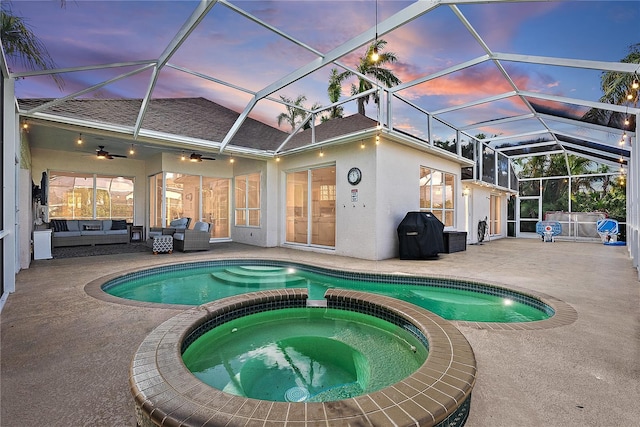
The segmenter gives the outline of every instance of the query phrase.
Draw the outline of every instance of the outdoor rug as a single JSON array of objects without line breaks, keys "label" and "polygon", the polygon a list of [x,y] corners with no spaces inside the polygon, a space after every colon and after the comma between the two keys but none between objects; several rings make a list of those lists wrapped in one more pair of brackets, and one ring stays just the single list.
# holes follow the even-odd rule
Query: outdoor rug
[{"label": "outdoor rug", "polygon": [[128,253],[134,253],[147,252],[151,253],[151,249],[144,241],[139,243],[108,244],[104,245],[86,246],[57,247],[52,249],[52,255],[54,259],[92,256],[103,255],[108,255]]}]

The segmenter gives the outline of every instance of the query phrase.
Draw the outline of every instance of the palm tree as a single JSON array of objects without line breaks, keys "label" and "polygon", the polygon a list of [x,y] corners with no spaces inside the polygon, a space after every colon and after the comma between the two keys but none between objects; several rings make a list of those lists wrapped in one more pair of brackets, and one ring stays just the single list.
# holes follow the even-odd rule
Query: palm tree
[{"label": "palm tree", "polygon": [[[371,77],[380,84],[390,87],[401,83],[401,80],[389,69],[382,66],[385,64],[397,62],[397,56],[392,52],[382,52],[387,43],[384,39],[377,39],[369,45],[365,55],[360,58],[360,62],[356,70],[362,75]],[[351,94],[354,95],[370,90],[374,87],[371,81],[362,77],[358,77],[358,85],[352,85]],[[358,113],[364,115],[365,113],[365,106],[369,101],[371,94],[363,97],[358,98]],[[343,81],[356,74],[350,71],[345,71],[339,75],[339,80]],[[376,61],[372,61],[371,56],[374,51],[379,52],[379,59]],[[374,96],[374,101],[377,105],[379,101],[377,92]]]},{"label": "palm tree", "polygon": [[[20,61],[25,68],[32,70],[40,70],[53,69],[57,68],[45,45],[38,38],[23,18],[13,14],[12,10],[5,3],[0,11],[0,37],[4,49],[7,56],[13,57]],[[58,88],[62,89],[64,83],[61,77],[54,74],[50,76],[55,82]],[[64,7],[64,0],[60,3]]]},{"label": "palm tree", "polygon": [[[331,74],[329,78],[329,83],[327,91],[329,99],[332,104],[338,102],[340,98],[342,89],[341,85],[344,78],[343,74],[339,74],[337,68],[331,69]],[[323,121],[335,118],[342,118],[344,113],[344,108],[341,106],[333,106],[329,111],[328,117],[323,117]]]},{"label": "palm tree", "polygon": [[[633,82],[638,76],[627,73],[623,73],[611,71],[602,72],[601,81],[601,85],[604,95],[600,98],[600,102],[610,103],[617,105],[623,105],[628,102],[637,107],[640,91],[636,90],[631,100],[626,99]],[[626,114],[598,109],[591,109],[583,116],[583,120],[609,126],[617,127],[621,127],[627,115]],[[620,62],[629,63],[640,64],[640,42],[629,46],[629,54]],[[629,128],[635,128],[635,116],[631,114]]]},{"label": "palm tree", "polygon": [[278,126],[280,126],[282,122],[288,123],[291,127],[292,132],[306,116],[306,112],[304,109],[303,104],[307,99],[305,95],[298,95],[295,101],[283,95],[279,96],[285,105],[286,113],[280,113],[277,117]]}]

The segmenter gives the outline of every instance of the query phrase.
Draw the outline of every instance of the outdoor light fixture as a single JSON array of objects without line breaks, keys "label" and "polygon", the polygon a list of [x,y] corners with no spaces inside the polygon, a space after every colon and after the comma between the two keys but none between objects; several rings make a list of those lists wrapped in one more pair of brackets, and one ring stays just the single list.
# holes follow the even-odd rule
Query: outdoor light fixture
[{"label": "outdoor light fixture", "polygon": [[27,130],[28,130],[29,126],[28,119],[24,119],[23,123],[22,124],[22,129]]},{"label": "outdoor light fixture", "polygon": [[231,155],[229,162],[233,164],[235,161],[234,157],[232,156]]},{"label": "outdoor light fixture", "polygon": [[361,143],[360,148],[363,149],[365,148],[365,144],[364,141],[361,141]]},{"label": "outdoor light fixture", "polygon": [[374,43],[373,50],[371,54],[371,58],[372,62],[376,63],[379,59],[380,58],[377,46],[378,36],[378,1],[376,0],[375,5],[375,38]]},{"label": "outdoor light fixture", "polygon": [[277,161],[275,162],[279,162],[280,160],[280,156],[276,156],[275,160]]},{"label": "outdoor light fixture", "polygon": [[640,83],[639,82],[637,73],[634,73],[634,79],[631,87],[634,89],[638,89],[640,87]]},{"label": "outdoor light fixture", "polygon": [[181,159],[182,161],[186,160],[186,157],[184,151],[183,151],[181,155]]},{"label": "outdoor light fixture", "polygon": [[321,147],[319,155],[321,157],[325,156],[324,155],[323,150]]},{"label": "outdoor light fixture", "polygon": [[77,142],[77,144],[80,145],[83,143],[82,136],[82,135],[80,132]]},{"label": "outdoor light fixture", "polygon": [[131,155],[135,154],[134,146],[132,143],[129,151],[130,156]]},{"label": "outdoor light fixture", "polygon": [[375,144],[378,145],[379,145],[380,141],[380,136],[378,135],[376,135],[375,140]]}]

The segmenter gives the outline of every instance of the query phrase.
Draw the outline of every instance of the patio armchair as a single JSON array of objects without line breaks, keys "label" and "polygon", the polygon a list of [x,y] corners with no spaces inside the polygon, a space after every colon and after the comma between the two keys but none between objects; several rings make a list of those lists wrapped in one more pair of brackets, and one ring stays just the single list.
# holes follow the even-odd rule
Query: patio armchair
[{"label": "patio armchair", "polygon": [[174,232],[173,236],[174,250],[178,250],[184,252],[194,250],[210,250],[211,225],[210,223],[197,221],[194,225],[194,229],[188,229]]},{"label": "patio armchair", "polygon": [[163,235],[172,235],[176,232],[185,231],[183,230],[188,229],[191,222],[191,217],[185,217],[181,218],[175,219],[170,222],[169,227],[150,227],[148,237],[152,241],[153,237]]}]

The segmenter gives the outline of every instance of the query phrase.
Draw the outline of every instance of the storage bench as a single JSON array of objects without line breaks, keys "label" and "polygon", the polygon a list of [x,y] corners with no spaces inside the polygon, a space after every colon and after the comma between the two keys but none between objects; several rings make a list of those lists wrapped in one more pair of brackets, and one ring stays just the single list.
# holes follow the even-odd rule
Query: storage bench
[{"label": "storage bench", "polygon": [[466,250],[467,232],[448,231],[444,231],[443,236],[445,253],[452,253]]}]

